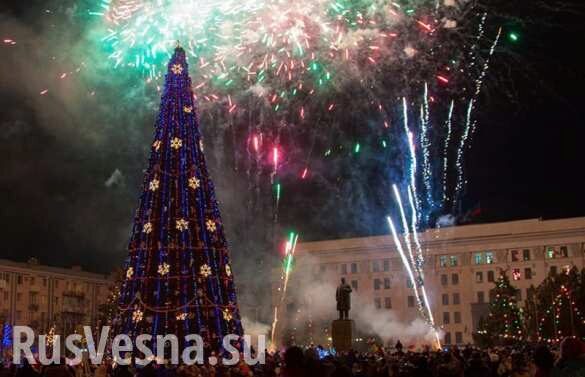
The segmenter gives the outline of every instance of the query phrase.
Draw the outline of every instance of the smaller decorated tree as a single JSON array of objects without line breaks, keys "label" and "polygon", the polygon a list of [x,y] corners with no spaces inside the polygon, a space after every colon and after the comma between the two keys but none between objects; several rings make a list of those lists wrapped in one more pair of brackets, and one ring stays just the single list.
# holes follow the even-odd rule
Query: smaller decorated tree
[{"label": "smaller decorated tree", "polygon": [[123,279],[121,270],[115,272],[114,276],[115,282],[109,288],[108,296],[105,302],[98,306],[98,310],[97,325],[96,330],[98,331],[101,326],[113,326],[113,321],[118,311],[118,303],[120,296],[120,288],[122,279]]},{"label": "smaller decorated tree", "polygon": [[492,299],[490,303],[489,313],[487,317],[480,319],[479,328],[475,336],[476,342],[483,345],[501,345],[516,342],[525,339],[525,336],[522,311],[517,304],[517,289],[511,285],[509,279],[503,272],[495,283],[495,287],[491,293]]},{"label": "smaller decorated tree", "polygon": [[526,303],[526,307],[528,330],[532,340],[542,342],[557,343],[567,336],[576,336],[585,339],[585,307],[583,281],[584,283],[584,271],[579,272],[576,268],[571,268],[560,273],[552,272],[543,281],[539,286],[533,289],[533,293]]}]

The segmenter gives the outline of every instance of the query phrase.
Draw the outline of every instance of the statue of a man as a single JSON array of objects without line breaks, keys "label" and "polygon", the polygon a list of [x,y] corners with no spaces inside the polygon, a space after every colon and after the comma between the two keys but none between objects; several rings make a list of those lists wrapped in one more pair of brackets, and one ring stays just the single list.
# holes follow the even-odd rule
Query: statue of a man
[{"label": "statue of a man", "polygon": [[336,291],[337,310],[339,311],[339,319],[349,319],[348,315],[351,305],[351,301],[350,296],[352,289],[350,285],[346,283],[345,278],[341,277],[341,283],[338,287]]}]

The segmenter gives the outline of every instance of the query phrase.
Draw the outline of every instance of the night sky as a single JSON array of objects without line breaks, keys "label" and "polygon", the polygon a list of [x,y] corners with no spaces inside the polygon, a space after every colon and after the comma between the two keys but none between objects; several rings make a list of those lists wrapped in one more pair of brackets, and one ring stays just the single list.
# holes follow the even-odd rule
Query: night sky
[{"label": "night sky", "polygon": [[[133,212],[136,207],[158,102],[156,95],[144,94],[151,100],[131,109],[123,106],[124,98],[137,88],[122,93],[109,87],[107,80],[93,89],[97,94],[88,96],[81,79],[60,83],[58,96],[38,96],[47,76],[57,74],[60,68],[50,62],[50,57],[67,55],[63,45],[52,46],[45,33],[51,27],[42,1],[4,1],[0,7],[0,38],[12,37],[18,42],[15,46],[0,45],[0,189],[3,199],[0,220],[2,247],[0,257],[22,261],[33,256],[48,264],[59,265],[81,264],[88,269],[105,272],[119,265],[124,257]],[[565,5],[565,10],[539,17],[538,11],[512,25],[521,37],[509,49],[511,53],[497,59],[492,68],[499,80],[487,84],[478,115],[480,127],[473,140],[473,148],[466,161],[467,183],[463,211],[475,212],[464,220],[477,223],[540,217],[547,219],[585,215],[583,153],[585,102],[583,90],[585,79],[580,49],[585,43],[584,10],[567,2],[557,2]],[[299,184],[290,180],[281,206],[280,227],[297,229],[307,239],[322,239],[387,233],[382,221],[372,220],[366,224],[356,225],[349,200],[315,182]],[[242,172],[224,163],[218,143],[210,142],[206,149],[213,178],[216,182],[223,216],[228,226],[228,239],[234,244],[248,236],[248,226],[256,229],[254,234],[271,233],[269,216],[256,225],[250,223],[251,216],[246,214],[248,206],[239,195],[247,186]],[[364,169],[365,173],[355,180],[355,184],[377,186],[375,169]],[[245,250],[231,250],[236,260],[272,236],[267,234],[263,240],[247,241]],[[73,30],[69,36],[76,55],[83,52],[77,40],[80,36]],[[373,216],[384,215],[384,208],[379,208]],[[343,168],[351,170],[354,165],[347,163]]]}]

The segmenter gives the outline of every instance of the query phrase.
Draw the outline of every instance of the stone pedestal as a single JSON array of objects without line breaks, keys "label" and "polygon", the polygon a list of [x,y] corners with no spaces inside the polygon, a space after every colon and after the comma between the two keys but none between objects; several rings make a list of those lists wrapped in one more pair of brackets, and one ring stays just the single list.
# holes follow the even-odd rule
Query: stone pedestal
[{"label": "stone pedestal", "polygon": [[352,340],[354,324],[353,320],[345,319],[341,320],[334,320],[332,323],[332,342],[333,346],[337,352],[341,352],[346,351],[352,349]]}]

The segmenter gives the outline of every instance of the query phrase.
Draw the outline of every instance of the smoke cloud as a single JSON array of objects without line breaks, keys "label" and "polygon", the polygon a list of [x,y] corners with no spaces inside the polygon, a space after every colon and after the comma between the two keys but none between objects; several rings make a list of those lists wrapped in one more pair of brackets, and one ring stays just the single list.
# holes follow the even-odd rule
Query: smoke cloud
[{"label": "smoke cloud", "polygon": [[[337,275],[333,276],[327,272],[317,274],[313,273],[319,265],[318,260],[308,255],[298,256],[298,265],[292,273],[283,308],[285,312],[283,321],[289,322],[281,328],[280,336],[281,342],[286,342],[286,327],[293,327],[297,329],[297,337],[302,343],[306,338],[302,333],[307,330],[305,323],[314,322],[314,331],[322,331],[324,327],[330,327],[331,321],[337,318],[335,294],[339,279]],[[352,293],[350,317],[354,322],[357,333],[363,336],[377,336],[385,343],[392,343],[399,340],[406,345],[413,345],[432,344],[434,340],[434,331],[422,318],[416,317],[407,320],[400,318],[395,310],[375,307],[370,295],[360,292],[367,287],[359,287]]]}]

